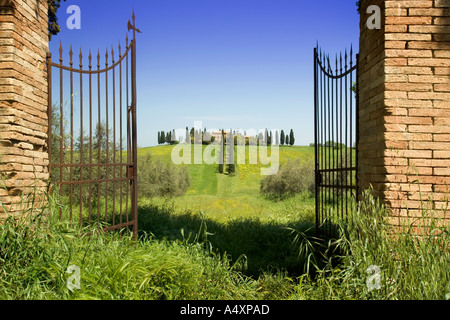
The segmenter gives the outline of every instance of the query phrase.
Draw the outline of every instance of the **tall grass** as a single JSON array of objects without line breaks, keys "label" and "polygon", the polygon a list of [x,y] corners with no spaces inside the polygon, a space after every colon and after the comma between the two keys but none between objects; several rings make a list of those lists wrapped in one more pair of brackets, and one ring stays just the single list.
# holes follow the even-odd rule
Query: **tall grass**
[{"label": "tall grass", "polygon": [[[319,256],[326,265],[320,268],[316,262],[321,259],[311,259],[312,267],[316,267],[315,279],[305,274],[296,289],[295,297],[313,299],[386,299],[429,300],[450,299],[450,241],[449,236],[450,226],[443,221],[446,212],[433,211],[425,208],[416,223],[420,222],[421,230],[420,234],[415,232],[415,225],[404,223],[399,226],[391,225],[387,219],[389,214],[385,207],[367,191],[358,207],[347,223],[339,223],[340,237],[336,240],[331,239],[327,242],[319,242],[326,249],[313,253]],[[333,250],[334,255],[327,255],[327,250]],[[334,259],[338,258],[340,263],[336,265]]]},{"label": "tall grass", "polygon": [[[232,265],[227,255],[214,253],[205,246],[206,225],[202,223],[192,239],[188,237],[177,240],[169,239],[159,239],[142,232],[137,243],[124,233],[106,233],[94,226],[80,228],[68,221],[61,221],[58,216],[58,203],[52,200],[48,207],[23,219],[7,218],[0,226],[0,299],[64,300],[69,299],[153,300],[166,299],[264,299],[272,296],[271,286],[281,288],[280,283],[286,282],[284,278],[266,278],[255,280],[245,276],[238,270],[238,264]],[[80,289],[70,289],[67,284],[71,274],[67,273],[69,266],[77,266],[80,270]]]},{"label": "tall grass", "polygon": [[[106,233],[94,226],[79,226],[59,218],[59,200],[48,196],[47,207],[32,208],[21,218],[11,216],[0,223],[0,299],[27,299],[42,300],[87,299],[136,300],[151,299],[210,299],[214,300],[233,299],[415,299],[450,299],[450,255],[449,226],[441,219],[447,213],[425,208],[414,225],[393,226],[388,223],[388,212],[380,202],[366,193],[355,212],[347,221],[338,223],[340,234],[336,239],[322,239],[313,233],[313,224],[299,220],[287,228],[286,224],[255,219],[236,219],[224,224],[191,214],[175,214],[172,208],[141,207],[141,231],[137,242],[124,232]],[[67,271],[69,266],[79,266],[81,289],[70,289],[67,285],[70,275]],[[379,273],[373,273],[371,266],[378,266]],[[379,279],[379,287],[372,287]]]}]

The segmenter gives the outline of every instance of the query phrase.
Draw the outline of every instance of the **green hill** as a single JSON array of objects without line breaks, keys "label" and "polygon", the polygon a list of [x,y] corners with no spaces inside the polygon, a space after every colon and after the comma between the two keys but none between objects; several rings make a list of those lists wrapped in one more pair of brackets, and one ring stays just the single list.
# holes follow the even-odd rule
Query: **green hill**
[{"label": "green hill", "polygon": [[[252,218],[257,217],[264,220],[289,221],[293,219],[298,220],[301,214],[306,220],[311,220],[314,212],[314,202],[313,198],[301,195],[282,201],[277,202],[267,199],[260,195],[261,168],[270,167],[270,165],[263,165],[259,162],[255,164],[249,164],[249,151],[247,146],[245,150],[245,164],[237,164],[235,176],[229,176],[225,174],[218,174],[218,164],[190,164],[186,165],[188,169],[192,185],[184,196],[169,200],[174,207],[176,212],[203,212],[206,217],[221,222],[226,222],[239,218]],[[313,161],[314,157],[314,147],[279,147],[279,161],[281,166],[289,160]],[[138,155],[144,155],[148,153],[164,162],[170,162],[173,146],[158,146],[139,149]],[[141,203],[150,201],[154,204],[162,204],[168,199],[157,198],[155,199],[140,199]],[[236,158],[242,150],[236,148],[235,154]],[[268,152],[275,152],[276,148],[272,149]],[[192,147],[192,160],[194,156]]]}]

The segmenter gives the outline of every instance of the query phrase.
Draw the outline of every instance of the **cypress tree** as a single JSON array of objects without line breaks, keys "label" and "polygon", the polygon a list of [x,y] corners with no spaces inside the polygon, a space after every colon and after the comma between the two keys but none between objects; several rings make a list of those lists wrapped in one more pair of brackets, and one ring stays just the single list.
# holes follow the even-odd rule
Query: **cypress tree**
[{"label": "cypress tree", "polygon": [[165,132],[163,131],[161,131],[161,135],[160,140],[161,138],[161,144],[164,144],[165,142],[165,138],[166,140],[165,136]]},{"label": "cypress tree", "polygon": [[219,173],[223,174],[224,172],[224,132],[222,129],[221,138],[220,146],[219,157]]},{"label": "cypress tree", "polygon": [[288,147],[289,144],[289,136],[287,133],[285,137],[285,142]]},{"label": "cypress tree", "polygon": [[281,130],[280,139],[280,143],[283,147],[285,143],[285,135],[283,130]]},{"label": "cypress tree", "polygon": [[176,140],[177,141],[175,129],[173,129],[171,136],[171,142],[170,142],[172,145],[175,144]]},{"label": "cypress tree", "polygon": [[158,132],[158,138],[157,142],[158,140],[158,144],[161,144],[161,135],[159,130]]},{"label": "cypress tree", "polygon": [[234,139],[233,134],[231,129],[229,135],[227,138],[227,143],[228,147],[227,158],[228,158],[227,163],[227,170],[229,174],[233,174],[235,173],[234,154]]},{"label": "cypress tree", "polygon": [[295,139],[293,129],[290,130],[290,135],[289,142],[291,146],[293,146],[295,142]]},{"label": "cypress tree", "polygon": [[186,128],[186,132],[185,141],[186,144],[190,144],[191,143],[189,130],[187,126]]}]

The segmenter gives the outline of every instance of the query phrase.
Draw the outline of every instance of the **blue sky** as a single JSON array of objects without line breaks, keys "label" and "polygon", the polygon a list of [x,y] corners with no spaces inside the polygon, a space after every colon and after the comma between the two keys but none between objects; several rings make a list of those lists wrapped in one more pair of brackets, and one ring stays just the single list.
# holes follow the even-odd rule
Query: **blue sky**
[{"label": "blue sky", "polygon": [[[71,0],[62,3],[58,16],[62,31],[50,41],[50,51],[54,57],[58,57],[58,49],[60,41],[65,49],[72,45],[76,53],[79,49],[105,52],[106,48],[116,47],[119,40],[123,45],[127,30],[126,26],[134,8],[136,16],[136,25],[143,32],[137,36],[138,133],[138,146],[143,147],[156,145],[157,132],[194,126],[194,121],[202,121],[204,128],[276,129],[295,130],[296,145],[308,145],[314,139],[313,88],[313,49],[318,41],[321,48],[333,56],[353,44],[354,52],[358,53],[359,25],[359,16],[356,9],[356,0],[323,1],[296,0]],[[69,30],[65,24],[70,15],[65,11],[69,5],[78,5],[81,10],[81,30]]]}]

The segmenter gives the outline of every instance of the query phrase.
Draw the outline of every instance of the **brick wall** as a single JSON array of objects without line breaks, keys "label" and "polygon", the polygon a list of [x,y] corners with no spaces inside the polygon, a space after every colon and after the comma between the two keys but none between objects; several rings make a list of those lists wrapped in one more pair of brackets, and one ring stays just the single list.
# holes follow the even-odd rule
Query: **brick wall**
[{"label": "brick wall", "polygon": [[[360,167],[359,180],[363,188],[373,185],[375,194],[383,198],[391,209],[394,223],[413,218],[420,214],[425,200],[432,199],[425,206],[431,205],[438,209],[446,205],[446,199],[450,200],[450,22],[450,0],[428,0],[402,1],[398,0],[372,1],[362,1],[361,16],[360,60],[360,154],[359,163]],[[369,30],[364,23],[371,14],[366,14],[366,7],[374,4],[379,5],[382,12],[382,30]]]},{"label": "brick wall", "polygon": [[21,198],[29,193],[30,189],[36,187],[40,189],[44,188],[48,179],[47,126],[47,79],[45,58],[48,51],[48,35],[47,0],[0,0],[0,172],[4,181],[0,183],[0,200],[9,211],[19,210],[17,204],[21,202]]}]

